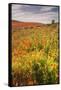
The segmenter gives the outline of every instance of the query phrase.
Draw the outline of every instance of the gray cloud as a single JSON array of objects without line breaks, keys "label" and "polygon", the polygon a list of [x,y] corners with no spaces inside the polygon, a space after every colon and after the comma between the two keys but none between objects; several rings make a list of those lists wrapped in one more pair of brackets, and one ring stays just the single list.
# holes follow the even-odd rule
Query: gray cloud
[{"label": "gray cloud", "polygon": [[46,23],[50,23],[53,18],[57,23],[58,21],[58,7],[48,6],[42,6],[28,5],[24,5],[12,4],[12,20],[15,20],[27,22],[37,22]]}]

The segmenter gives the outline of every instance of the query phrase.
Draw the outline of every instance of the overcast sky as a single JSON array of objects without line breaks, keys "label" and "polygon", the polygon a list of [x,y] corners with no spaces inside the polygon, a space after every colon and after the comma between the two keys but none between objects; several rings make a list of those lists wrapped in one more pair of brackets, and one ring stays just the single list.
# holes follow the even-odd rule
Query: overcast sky
[{"label": "overcast sky", "polygon": [[53,6],[55,7],[51,6],[43,6],[29,5],[24,5],[16,4],[12,4],[12,20],[14,20],[26,22],[34,22],[47,23],[52,23],[50,22],[54,19],[57,23],[58,21],[58,7]]}]

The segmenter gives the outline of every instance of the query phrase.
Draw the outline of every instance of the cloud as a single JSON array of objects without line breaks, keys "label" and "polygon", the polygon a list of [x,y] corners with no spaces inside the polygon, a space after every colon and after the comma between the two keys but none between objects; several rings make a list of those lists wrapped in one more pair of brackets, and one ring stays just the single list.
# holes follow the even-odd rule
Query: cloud
[{"label": "cloud", "polygon": [[39,6],[35,5],[24,5],[12,4],[12,20],[15,20],[27,22],[35,22],[48,23],[52,23],[50,22],[54,19],[57,23],[58,21],[58,7],[53,6],[55,7],[51,6],[43,6],[37,5]]}]

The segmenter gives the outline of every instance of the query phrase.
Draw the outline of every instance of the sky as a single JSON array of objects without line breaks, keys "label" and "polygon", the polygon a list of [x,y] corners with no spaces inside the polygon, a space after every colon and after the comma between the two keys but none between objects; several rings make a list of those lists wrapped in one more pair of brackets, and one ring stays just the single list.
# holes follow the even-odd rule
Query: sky
[{"label": "sky", "polygon": [[25,22],[32,22],[45,23],[45,24],[53,22],[51,21],[54,20],[56,21],[54,22],[58,22],[58,7],[56,6],[48,6],[34,5],[24,5],[16,4],[12,4],[12,20],[15,20]]}]

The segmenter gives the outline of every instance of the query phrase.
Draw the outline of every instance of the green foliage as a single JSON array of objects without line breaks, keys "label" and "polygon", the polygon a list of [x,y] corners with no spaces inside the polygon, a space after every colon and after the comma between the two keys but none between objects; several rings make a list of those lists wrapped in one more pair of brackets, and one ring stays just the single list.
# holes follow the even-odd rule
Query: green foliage
[{"label": "green foliage", "polygon": [[48,54],[50,48],[48,47],[50,46],[46,46],[45,49],[45,53]]},{"label": "green foliage", "polygon": [[43,48],[42,44],[38,43],[38,46],[37,47],[39,51]]}]

